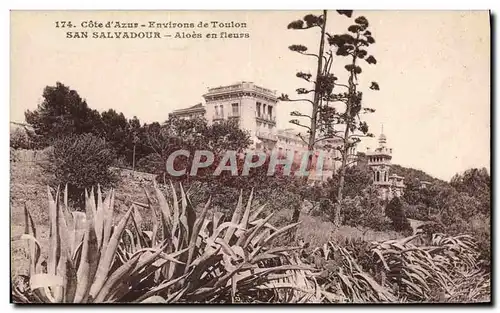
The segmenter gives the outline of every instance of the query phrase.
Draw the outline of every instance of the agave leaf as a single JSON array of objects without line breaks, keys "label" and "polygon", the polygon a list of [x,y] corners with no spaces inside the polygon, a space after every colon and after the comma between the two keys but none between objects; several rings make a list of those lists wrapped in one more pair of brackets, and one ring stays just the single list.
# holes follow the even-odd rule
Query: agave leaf
[{"label": "agave leaf", "polygon": [[184,274],[186,274],[188,270],[190,264],[193,258],[196,246],[196,243],[202,224],[205,220],[208,208],[210,205],[211,201],[211,197],[210,197],[203,208],[202,212],[200,216],[195,222],[193,226],[193,229],[189,243],[189,248],[188,255],[185,268],[184,270]]},{"label": "agave leaf", "polygon": [[[146,247],[147,245],[146,241],[143,235],[144,233],[142,230],[142,218],[137,208],[134,204],[132,204],[133,210],[132,221],[138,237],[139,241],[139,245],[142,249],[142,247]],[[156,219],[154,215],[152,219]],[[152,237],[150,237],[151,242],[152,241]]]},{"label": "agave leaf", "polygon": [[138,249],[135,244],[134,237],[132,233],[129,229],[125,229],[124,231],[127,235],[129,239],[129,248],[130,248],[128,252],[131,253],[133,253]]},{"label": "agave leaf", "polygon": [[104,211],[103,232],[103,247],[106,247],[109,241],[109,239],[111,235],[111,230],[113,222],[113,217],[114,203],[115,193],[113,189],[111,189],[108,194],[107,198],[109,198],[108,203],[108,205],[106,205],[106,200],[104,205],[103,206]]},{"label": "agave leaf", "polygon": [[180,215],[179,206],[178,200],[174,185],[173,184],[171,180],[170,183],[172,195],[173,201],[172,199],[173,212],[172,231],[174,234],[178,226],[179,222],[178,220]]},{"label": "agave leaf", "polygon": [[266,253],[259,254],[251,260],[251,263],[257,263],[257,262],[265,260],[269,258],[274,258],[279,257],[282,252],[292,251],[300,249],[300,247],[276,247],[276,248],[269,249],[271,250],[264,252]]},{"label": "agave leaf", "polygon": [[261,205],[255,212],[253,212],[249,219],[250,223],[251,222],[257,219],[259,214],[265,209],[266,205],[267,204],[265,204]]},{"label": "agave leaf", "polygon": [[157,296],[152,296],[148,298],[141,301],[139,302],[142,303],[167,303],[165,299],[161,297],[156,295]]},{"label": "agave leaf", "polygon": [[56,275],[56,271],[58,259],[60,251],[60,244],[59,242],[60,238],[58,232],[58,217],[56,205],[49,187],[47,185],[47,190],[49,202],[49,223],[50,227],[49,238],[49,246],[47,268],[47,272],[52,275]]},{"label": "agave leaf", "polygon": [[176,249],[182,248],[186,247],[189,243],[189,229],[187,217],[188,216],[182,215],[179,217],[179,221],[178,228],[179,226],[178,237],[178,244],[176,247]]},{"label": "agave leaf", "polygon": [[264,240],[263,245],[264,246],[268,243],[274,238],[281,234],[282,234],[292,228],[295,227],[301,223],[299,222],[295,223],[293,223],[286,226],[271,234]]},{"label": "agave leaf", "polygon": [[[251,242],[269,220],[272,218],[273,214],[274,213],[270,213],[265,219],[260,222],[257,226],[248,236],[245,240],[245,241],[242,247],[245,249],[246,249]],[[241,236],[244,237],[245,235]]]},{"label": "agave leaf", "polygon": [[132,207],[127,212],[122,218],[119,223],[112,235],[107,246],[104,256],[101,260],[97,269],[96,276],[95,280],[92,285],[89,293],[92,298],[95,298],[102,287],[108,275],[109,270],[112,262],[114,258],[116,249],[120,238],[131,214]]},{"label": "agave leaf", "polygon": [[[241,229],[238,224],[236,224],[232,222],[225,222],[221,224],[220,224],[214,232],[210,238],[213,240],[215,240],[224,229],[228,228],[228,229],[232,228],[234,232],[235,229]],[[225,239],[223,240],[227,242]],[[227,235],[227,232],[226,233]]]},{"label": "agave leaf", "polygon": [[150,197],[145,187],[143,187],[144,192],[148,201],[148,207],[150,208],[152,215],[152,221],[153,225],[151,239],[151,247],[155,247],[156,245],[156,240],[159,226],[158,219],[158,218],[162,219],[162,214],[161,212],[157,212],[156,208],[152,204],[151,198]]},{"label": "agave leaf", "polygon": [[72,220],[72,216],[69,212],[65,213],[64,206],[59,203],[59,200],[57,203],[58,216],[59,228],[59,233],[61,238],[60,242],[61,246],[61,259],[65,258],[62,262],[66,263],[66,259],[71,259],[72,252],[71,248],[72,238],[73,240],[75,235],[74,232],[74,225],[70,231],[68,224],[67,219],[68,218]]},{"label": "agave leaf", "polygon": [[[259,247],[264,239],[264,237],[270,236],[269,235],[270,232],[269,229],[265,229],[253,238],[250,243],[254,249]],[[259,252],[261,251],[257,251],[256,254]],[[251,257],[250,259],[252,259]]]},{"label": "agave leaf", "polygon": [[[231,223],[232,224],[237,225],[239,224],[239,220],[242,208],[242,191],[240,191],[240,193],[238,201],[237,206],[232,216]],[[236,228],[237,227],[228,227],[225,234],[224,239],[225,242],[230,242]]]},{"label": "agave leaf", "polygon": [[222,213],[218,212],[214,212],[212,217],[213,227],[213,231],[218,228],[219,224],[220,221],[223,215]]},{"label": "agave leaf", "polygon": [[110,277],[107,279],[105,284],[104,284],[95,298],[94,302],[99,303],[103,302],[113,286],[114,285],[128,273],[132,271],[133,268],[140,258],[141,254],[137,254],[129,260],[112,273]]},{"label": "agave leaf", "polygon": [[[96,227],[96,231],[100,230],[101,236],[101,243],[100,250],[104,253],[101,253],[101,258],[100,263],[102,260],[105,256],[105,252],[107,248],[111,233],[112,220],[109,219],[110,215],[109,210],[112,210],[111,205],[111,199],[113,192],[111,189],[106,196],[104,200],[100,209],[98,207],[97,211],[98,219]],[[99,230],[97,226],[97,225],[99,225]]]},{"label": "agave leaf", "polygon": [[100,257],[99,245],[94,225],[95,218],[94,217],[94,211],[90,203],[90,198],[86,203],[87,225],[83,240],[81,256],[80,262],[77,273],[77,285],[74,300],[75,303],[80,303],[87,300],[88,296],[88,292],[96,274]]},{"label": "agave leaf", "polygon": [[165,197],[161,191],[157,186],[155,182],[154,183],[154,187],[158,201],[159,205],[159,210],[161,214],[161,218],[163,226],[163,234],[164,238],[170,238],[173,234],[172,221],[173,217],[171,215],[170,209]]},{"label": "agave leaf", "polygon": [[373,249],[372,251],[379,256],[379,257],[383,264],[385,269],[389,271],[390,269],[383,256],[382,252],[378,249]]},{"label": "agave leaf", "polygon": [[247,204],[245,211],[244,211],[240,225],[241,228],[246,229],[248,225],[249,220],[250,212],[253,196],[254,191],[253,188],[252,188]]},{"label": "agave leaf", "polygon": [[215,241],[216,244],[219,244],[222,248],[223,253],[229,256],[233,259],[237,259],[237,256],[231,248],[227,242],[226,242],[221,238],[216,238]]},{"label": "agave leaf", "polygon": [[67,242],[68,242],[69,255],[71,255],[75,250],[76,243],[75,242],[75,236],[77,235],[75,226],[76,220],[74,219],[74,215],[70,212],[68,204],[68,184],[66,184],[65,187],[63,199],[63,204],[61,208],[65,219],[67,230],[67,237],[62,236],[64,237],[62,238],[68,238]]},{"label": "agave leaf", "polygon": [[104,211],[103,207],[104,205],[102,201],[101,192],[100,188],[98,185],[97,206],[96,205],[95,196],[92,188],[91,193],[90,191],[88,202],[92,211],[94,219],[94,227],[99,247],[102,247],[103,243],[103,229],[104,227],[103,223],[104,217]]},{"label": "agave leaf", "polygon": [[160,293],[164,290],[168,289],[171,286],[175,284],[189,275],[189,273],[183,275],[179,277],[165,282],[152,289],[145,293],[137,299],[137,302],[140,302],[150,297]]},{"label": "agave leaf", "polygon": [[242,247],[237,245],[233,245],[231,248],[234,253],[243,260],[246,261],[247,261],[247,256],[245,252]]},{"label": "agave leaf", "polygon": [[76,292],[77,284],[77,275],[76,270],[72,263],[70,259],[67,259],[66,264],[66,272],[64,278],[65,293],[64,298],[64,302],[67,303],[73,303]]},{"label": "agave leaf", "polygon": [[381,299],[381,300],[386,301],[394,302],[396,300],[395,298],[390,292],[387,288],[381,286],[372,278],[366,274],[362,272],[359,272],[355,274],[355,276],[359,276],[363,278],[369,285],[378,295]]},{"label": "agave leaf", "polygon": [[30,286],[31,290],[34,290],[39,288],[52,287],[58,287],[56,286],[62,287],[63,285],[63,277],[59,275],[47,274],[44,273],[40,274],[36,274],[31,276],[30,279]]},{"label": "agave leaf", "polygon": [[[36,240],[36,228],[33,221],[32,217],[27,208],[26,202],[24,206],[25,220],[25,234],[21,235],[21,239],[29,239],[28,245],[30,265],[29,274],[32,275],[36,274],[37,265],[40,257],[41,251],[41,247],[40,243]],[[30,236],[30,228],[32,234]]]}]

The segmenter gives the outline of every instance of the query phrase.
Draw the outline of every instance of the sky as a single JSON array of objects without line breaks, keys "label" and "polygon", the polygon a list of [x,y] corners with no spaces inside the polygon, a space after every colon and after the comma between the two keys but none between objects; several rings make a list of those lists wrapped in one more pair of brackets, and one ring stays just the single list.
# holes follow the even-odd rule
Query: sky
[{"label": "sky", "polygon": [[[317,30],[287,30],[288,23],[312,12],[290,11],[163,11],[112,12],[82,11],[78,12],[47,11],[43,12],[13,12],[11,16],[11,94],[10,121],[23,122],[25,110],[34,110],[41,101],[44,87],[59,81],[77,91],[93,109],[101,111],[112,108],[130,117],[136,116],[143,122],[164,121],[171,111],[203,102],[202,95],[210,88],[242,81],[251,81],[259,85],[294,97],[295,89],[307,86],[294,75],[298,71],[315,73],[314,59],[288,51],[288,45],[301,43],[316,52],[319,35]],[[448,180],[455,174],[472,167],[490,167],[490,45],[489,16],[487,11],[356,11],[354,17],[364,15],[369,21],[371,31],[376,41],[368,50],[378,61],[376,65],[362,64],[363,72],[359,79],[359,87],[363,92],[363,104],[377,111],[366,118],[371,130],[378,138],[382,125],[393,153],[393,163],[423,170],[436,177]],[[146,29],[173,36],[157,39],[67,39],[66,28],[56,28],[55,21],[71,21],[75,27],[70,31],[138,31],[133,29],[114,29],[82,28],[82,22],[104,22],[111,21],[147,23],[151,21],[158,22],[193,23],[217,21],[247,23],[247,28],[224,28]],[[296,110],[308,112],[309,103],[280,102],[277,107],[278,128],[292,128],[290,112]],[[329,11],[327,27],[330,33],[345,32],[353,20]],[[206,39],[205,34],[222,32],[249,34],[249,38]],[[201,39],[174,38],[177,31],[193,34],[193,30],[203,35]],[[363,151],[377,145],[376,139],[364,139],[358,150]],[[343,59],[334,63],[334,71],[343,80]],[[373,80],[379,83],[381,91],[371,91],[368,87]]]}]

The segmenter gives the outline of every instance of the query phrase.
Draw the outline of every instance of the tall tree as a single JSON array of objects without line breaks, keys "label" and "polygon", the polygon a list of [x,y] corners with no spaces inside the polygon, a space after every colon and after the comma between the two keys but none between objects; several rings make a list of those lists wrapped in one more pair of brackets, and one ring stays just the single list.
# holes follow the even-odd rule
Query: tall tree
[{"label": "tall tree", "polygon": [[[346,170],[355,160],[354,148],[362,137],[373,136],[369,133],[367,123],[361,119],[361,114],[374,112],[372,108],[362,107],[362,93],[358,89],[358,76],[363,72],[358,61],[363,60],[370,64],[377,64],[374,55],[368,55],[367,47],[376,42],[368,28],[368,20],[362,16],[356,18],[353,25],[348,27],[348,33],[340,34],[331,34],[326,31],[327,11],[325,10],[321,16],[307,15],[302,19],[290,23],[288,27],[292,29],[308,29],[316,27],[321,30],[318,54],[307,52],[308,48],[303,45],[291,45],[289,49],[300,54],[317,58],[317,70],[315,80],[311,79],[313,75],[302,72],[296,73],[298,77],[312,84],[313,88],[300,88],[296,90],[299,95],[307,95],[313,92],[313,99],[302,98],[298,99],[291,99],[286,93],[280,96],[280,101],[305,101],[310,103],[312,107],[312,115],[296,111],[292,112],[292,116],[309,119],[310,123],[304,124],[296,118],[290,122],[307,130],[308,138],[301,136],[308,146],[308,150],[312,151],[317,143],[322,142],[323,147],[329,147],[339,151],[341,165],[339,171],[339,182],[336,197],[336,211],[334,220],[336,225],[340,225],[341,206],[345,182]],[[347,72],[346,82],[339,84],[339,78],[334,73],[334,60],[343,57],[349,61],[344,67]],[[350,18],[353,12],[349,10],[340,10],[336,12]],[[379,84],[371,81],[370,89],[379,91]],[[294,215],[294,221],[298,220],[300,212]],[[307,169],[310,169],[312,157],[310,157]],[[336,92],[340,88],[345,88],[340,92]]]},{"label": "tall tree", "polygon": [[[288,25],[288,29],[298,30],[319,29],[319,35],[318,54],[308,52],[308,48],[300,44],[294,44],[288,47],[292,51],[302,55],[315,58],[316,62],[316,74],[314,79],[310,73],[300,72],[296,74],[297,77],[307,82],[310,87],[306,88],[299,88],[296,90],[297,94],[302,96],[302,98],[291,99],[287,94],[282,94],[279,98],[280,101],[298,102],[307,102],[311,104],[311,115],[306,114],[298,111],[293,111],[290,116],[301,118],[307,118],[310,123],[304,124],[298,119],[293,119],[289,122],[305,129],[307,136],[303,136],[300,132],[298,135],[308,147],[308,161],[306,171],[311,170],[313,159],[313,153],[316,142],[316,139],[321,101],[323,97],[324,89],[321,83],[324,73],[329,71],[328,65],[324,63],[326,59],[325,54],[326,26],[328,14],[327,10],[323,10],[323,14],[319,15],[308,14],[302,19],[293,21]],[[298,222],[300,215],[300,208],[296,208],[293,213],[292,222]],[[343,14],[350,17],[353,11],[338,11],[339,14]],[[312,100],[306,96],[311,93],[313,94]],[[303,178],[307,182],[308,177]]]},{"label": "tall tree", "polygon": [[[322,105],[320,106],[319,123],[319,130],[323,136],[315,140],[322,141],[340,140],[341,145],[336,145],[334,149],[338,150],[340,154],[339,182],[337,194],[334,223],[339,227],[347,167],[356,162],[355,147],[363,137],[372,137],[367,123],[360,117],[364,114],[373,112],[376,110],[364,106],[362,102],[363,93],[358,90],[358,79],[362,69],[359,62],[363,60],[370,64],[378,63],[373,55],[368,55],[368,47],[376,42],[368,28],[369,24],[367,18],[360,16],[355,19],[353,24],[348,27],[348,32],[340,35],[332,35],[327,33],[330,49],[327,53],[327,70],[321,78],[321,84],[323,91]],[[344,67],[347,72],[347,83],[338,83],[339,78],[329,71],[334,59],[333,55],[334,51],[336,56],[345,57],[349,61]],[[370,89],[379,90],[379,83],[371,81]],[[337,88],[343,88],[343,92],[337,92]]]},{"label": "tall tree", "polygon": [[85,100],[80,97],[77,91],[73,90],[58,81],[55,86],[48,86],[44,89],[43,96],[44,100],[35,111],[26,110],[25,115],[26,122],[33,127],[38,141],[41,140],[40,145],[45,146],[49,145],[55,139],[65,135],[86,133],[91,131],[95,124],[99,121],[100,117],[98,112],[89,108]]}]

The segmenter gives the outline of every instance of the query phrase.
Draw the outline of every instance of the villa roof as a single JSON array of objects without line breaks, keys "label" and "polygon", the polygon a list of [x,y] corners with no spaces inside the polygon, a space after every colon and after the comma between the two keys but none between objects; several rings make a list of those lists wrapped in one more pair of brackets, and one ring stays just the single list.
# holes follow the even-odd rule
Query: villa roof
[{"label": "villa roof", "polygon": [[173,111],[172,113],[177,114],[182,113],[186,113],[200,111],[206,110],[205,109],[202,103],[198,103],[198,104],[191,106],[187,108],[179,109]]}]

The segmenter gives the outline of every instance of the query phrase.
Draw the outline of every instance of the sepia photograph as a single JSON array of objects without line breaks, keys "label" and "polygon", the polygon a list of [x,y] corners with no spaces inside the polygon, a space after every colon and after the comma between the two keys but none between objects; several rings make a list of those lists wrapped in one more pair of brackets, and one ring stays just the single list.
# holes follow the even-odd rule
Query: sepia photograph
[{"label": "sepia photograph", "polygon": [[10,302],[16,304],[90,303],[181,304],[382,304],[491,304],[492,253],[491,242],[491,11],[330,10],[160,11],[11,10],[10,21]]}]

